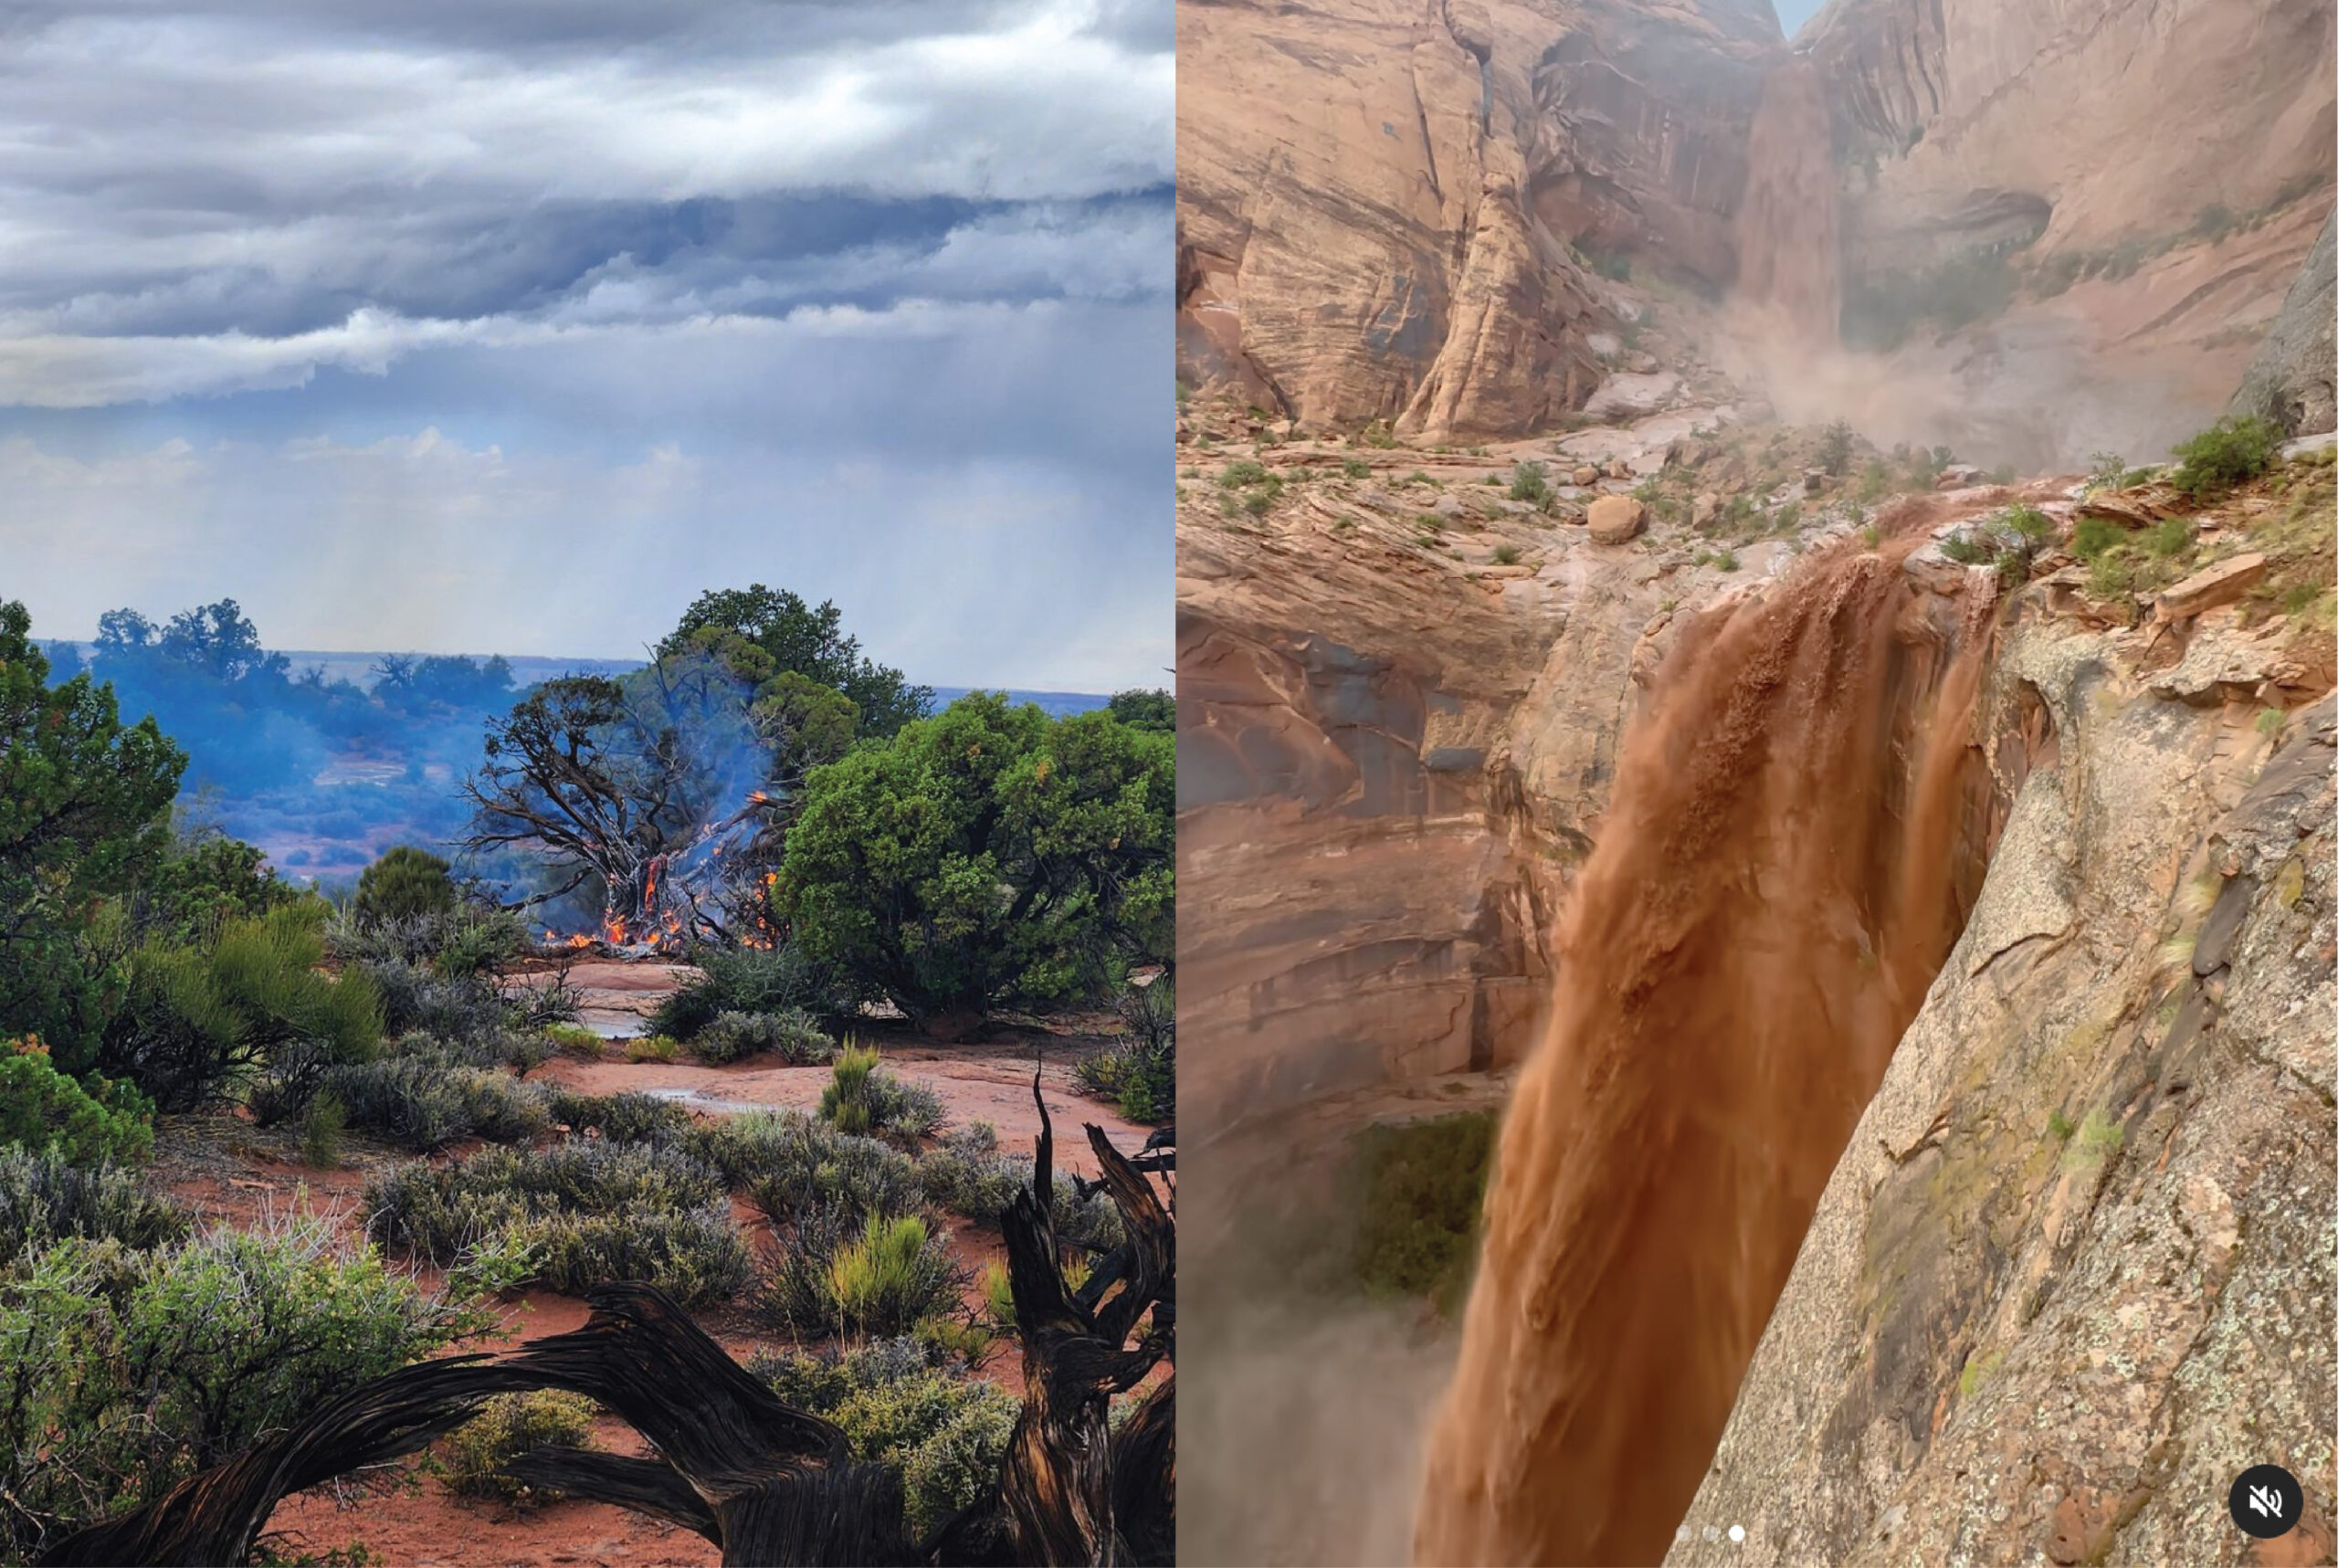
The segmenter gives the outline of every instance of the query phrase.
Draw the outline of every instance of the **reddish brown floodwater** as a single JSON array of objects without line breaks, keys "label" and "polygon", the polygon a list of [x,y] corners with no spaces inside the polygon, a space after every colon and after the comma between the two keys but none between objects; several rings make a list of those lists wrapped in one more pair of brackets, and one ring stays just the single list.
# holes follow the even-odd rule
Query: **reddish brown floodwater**
[{"label": "reddish brown floodwater", "polygon": [[1813,560],[1759,600],[1703,616],[1672,656],[1628,738],[1609,814],[1561,922],[1557,984],[1547,1037],[1521,1076],[1503,1125],[1457,1372],[1430,1437],[1416,1531],[1416,1560],[1429,1564],[1637,1563],[1660,1560],[1716,1447],[1743,1373],[1847,1137],[1960,929],[1976,885],[1990,805],[1985,769],[1967,739],[1985,637],[1968,634],[1954,602],[1912,591],[1901,565],[1910,540],[1872,553],[1845,548]]}]

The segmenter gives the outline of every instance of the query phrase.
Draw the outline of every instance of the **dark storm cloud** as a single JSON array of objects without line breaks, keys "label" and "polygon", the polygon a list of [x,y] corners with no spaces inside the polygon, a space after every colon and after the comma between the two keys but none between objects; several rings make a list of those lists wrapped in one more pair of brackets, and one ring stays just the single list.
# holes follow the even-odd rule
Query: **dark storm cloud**
[{"label": "dark storm cloud", "polygon": [[935,682],[1076,686],[1157,679],[1168,655],[1170,545],[1164,449],[1172,251],[1174,40],[1169,0],[1037,5],[395,0],[79,0],[0,7],[0,574],[53,636],[86,636],[98,609],[237,595],[279,644],[629,653],[710,581],[761,577],[840,598],[869,647]]},{"label": "dark storm cloud", "polygon": [[[184,370],[189,356],[145,341],[324,334],[358,316],[437,323],[610,318],[630,301],[646,320],[684,310],[772,315],[807,303],[879,304],[890,298],[1122,298],[1166,286],[1166,258],[1145,282],[1131,279],[1114,238],[1132,223],[1167,223],[1172,42],[1153,23],[1164,2],[1043,6],[771,5],[332,6],[219,0],[176,11],[122,5],[16,9],[0,47],[0,332],[18,346],[0,366],[0,402],[174,395],[192,389],[174,374],[141,386],[133,367],[145,357]],[[236,369],[256,358],[240,344],[222,357],[220,390],[249,384]]]}]

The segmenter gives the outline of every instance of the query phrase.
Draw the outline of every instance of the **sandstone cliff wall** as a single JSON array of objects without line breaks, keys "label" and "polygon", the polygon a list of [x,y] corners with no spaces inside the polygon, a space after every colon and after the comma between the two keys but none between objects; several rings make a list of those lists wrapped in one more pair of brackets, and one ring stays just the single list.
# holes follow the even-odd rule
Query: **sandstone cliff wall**
[{"label": "sandstone cliff wall", "polygon": [[1600,0],[1566,6],[1499,0],[1351,0],[1296,12],[1247,1],[1179,5],[1180,374],[1237,386],[1257,402],[1311,424],[1350,427],[1382,418],[1428,435],[1547,429],[1586,399],[1601,375],[1585,337],[1607,324],[1570,245],[1722,288],[1734,275],[1730,225],[1744,184],[1744,145],[1765,72],[1783,49],[1762,0]]}]

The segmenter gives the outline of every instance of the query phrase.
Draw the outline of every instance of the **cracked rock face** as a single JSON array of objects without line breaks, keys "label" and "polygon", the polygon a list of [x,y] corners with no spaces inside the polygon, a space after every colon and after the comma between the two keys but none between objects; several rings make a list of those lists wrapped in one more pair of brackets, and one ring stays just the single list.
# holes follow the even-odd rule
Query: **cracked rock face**
[{"label": "cracked rock face", "polygon": [[[2338,1120],[2333,1110],[2338,915],[2332,823],[2338,699],[2291,715],[2277,741],[2248,725],[2252,706],[2208,707],[2151,695],[2116,664],[2105,635],[2051,621],[2015,631],[1995,676],[2001,710],[2044,707],[2055,742],[2027,775],[1975,914],[1838,1164],[1669,1562],[1743,1564],[2329,1562],[2338,1399],[2330,1305],[2338,1289],[2329,1205],[2338,1186]],[[2298,1532],[2256,1554],[2225,1515],[2231,1479],[2259,1462],[2281,1463],[2304,1483],[2309,1515]]]}]

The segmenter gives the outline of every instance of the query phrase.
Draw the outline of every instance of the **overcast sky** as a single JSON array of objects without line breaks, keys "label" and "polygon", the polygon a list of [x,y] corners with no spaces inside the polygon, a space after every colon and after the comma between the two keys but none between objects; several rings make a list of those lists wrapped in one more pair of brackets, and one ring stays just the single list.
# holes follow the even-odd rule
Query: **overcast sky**
[{"label": "overcast sky", "polygon": [[1095,690],[1166,683],[1172,640],[1171,481],[1174,34],[1170,0],[1004,5],[641,0],[207,0],[16,1],[0,22],[0,597],[27,601],[39,636],[88,637],[101,610],[126,604],[154,616],[232,595],[274,647],[626,656],[665,632],[698,589],[761,581],[837,602],[869,650],[922,681]]}]

